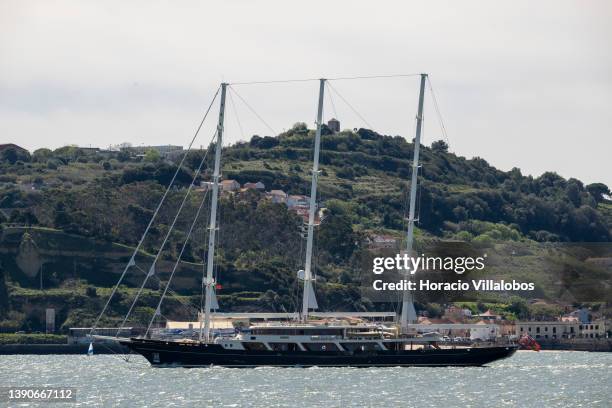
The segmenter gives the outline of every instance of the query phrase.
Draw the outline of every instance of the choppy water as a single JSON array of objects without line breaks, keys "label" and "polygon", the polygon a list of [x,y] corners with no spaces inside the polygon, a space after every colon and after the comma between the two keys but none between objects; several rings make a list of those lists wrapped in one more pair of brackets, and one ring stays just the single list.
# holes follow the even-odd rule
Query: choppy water
[{"label": "choppy water", "polygon": [[[77,387],[77,403],[69,406],[169,407],[177,406],[220,407],[396,407],[500,407],[612,407],[612,353],[560,352],[519,352],[512,357],[482,368],[284,368],[229,369],[225,368],[153,368],[139,356],[132,356],[130,363],[123,362],[118,356],[0,356],[0,386]],[[58,406],[45,403],[25,403],[21,406]]]}]

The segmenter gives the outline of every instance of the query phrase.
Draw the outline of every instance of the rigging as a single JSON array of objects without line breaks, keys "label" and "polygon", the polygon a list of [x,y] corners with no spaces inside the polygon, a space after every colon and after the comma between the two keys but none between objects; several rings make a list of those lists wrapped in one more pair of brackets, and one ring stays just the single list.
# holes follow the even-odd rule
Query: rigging
[{"label": "rigging", "polygon": [[96,328],[107,309],[111,301],[130,267],[136,265],[135,258],[139,251],[155,219],[179,173],[188,153],[191,149],[220,91],[221,87],[218,87],[203,117],[198,126],[192,139],[175,172],[152,216],[148,224],[122,273],[118,281],[112,290],[103,308],[93,324],[89,334],[90,336],[94,333]]}]

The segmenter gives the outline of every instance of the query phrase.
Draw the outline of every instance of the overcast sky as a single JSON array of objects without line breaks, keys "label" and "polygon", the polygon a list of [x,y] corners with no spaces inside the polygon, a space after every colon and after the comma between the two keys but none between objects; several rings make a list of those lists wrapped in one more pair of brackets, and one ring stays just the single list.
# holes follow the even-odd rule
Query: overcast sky
[{"label": "overcast sky", "polygon": [[[219,82],[429,72],[448,133],[451,150],[467,157],[480,156],[501,169],[521,168],[524,174],[538,175],[547,170],[588,182],[602,181],[612,186],[612,23],[612,7],[609,1],[342,1],[179,1],[0,1],[0,143],[14,142],[31,150],[41,147],[55,148],[67,144],[102,146],[124,142],[135,144],[187,144]],[[381,133],[413,137],[418,89],[417,77],[369,80],[333,81],[326,98],[325,117],[338,116],[344,128],[372,126]],[[228,103],[226,143],[283,130],[299,120],[314,124],[318,85],[316,81],[268,85],[236,85]],[[425,144],[442,137],[430,94],[426,95]],[[196,145],[209,143],[215,111]],[[265,122],[258,119],[240,98],[244,99]],[[345,104],[343,97],[359,114]]]}]

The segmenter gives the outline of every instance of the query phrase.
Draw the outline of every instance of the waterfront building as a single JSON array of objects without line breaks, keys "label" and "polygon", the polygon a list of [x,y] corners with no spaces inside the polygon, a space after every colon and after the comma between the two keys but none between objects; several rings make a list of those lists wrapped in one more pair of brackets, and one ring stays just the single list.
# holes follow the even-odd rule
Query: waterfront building
[{"label": "waterfront building", "polygon": [[490,340],[494,339],[500,335],[499,330],[499,326],[495,324],[491,324],[486,321],[482,320],[474,324],[481,327],[475,327],[470,329],[470,340]]},{"label": "waterfront building", "polygon": [[606,328],[605,321],[601,320],[597,321],[592,321],[588,323],[583,323],[579,324],[579,328],[580,337],[585,338],[602,338],[606,337]]},{"label": "waterfront building", "polygon": [[525,321],[517,323],[517,335],[527,334],[536,339],[555,339],[578,338],[602,338],[606,337],[605,321],[594,321],[587,324],[583,324],[576,320],[564,321],[559,320],[557,321]]}]

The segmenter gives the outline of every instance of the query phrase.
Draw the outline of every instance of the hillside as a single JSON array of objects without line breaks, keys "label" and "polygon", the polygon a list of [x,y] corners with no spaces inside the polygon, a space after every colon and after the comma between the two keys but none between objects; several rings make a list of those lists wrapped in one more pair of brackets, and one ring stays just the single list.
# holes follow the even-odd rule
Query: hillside
[{"label": "hillside", "polygon": [[[176,168],[177,159],[166,160],[148,151],[143,158],[128,154],[66,147],[52,151],[43,148],[30,154],[2,152],[0,167],[0,204],[1,240],[0,328],[39,330],[45,306],[56,307],[63,327],[88,324],[97,313],[139,239]],[[538,298],[559,299],[558,274],[567,271],[609,283],[610,271],[593,260],[611,258],[612,206],[608,187],[598,183],[588,185],[547,172],[538,178],[523,176],[518,168],[503,173],[480,158],[468,159],[451,154],[443,141],[423,148],[417,245],[424,250],[439,241],[461,241],[486,250],[499,260],[487,271],[493,275],[529,278],[539,283]],[[361,259],[368,250],[368,239],[377,233],[396,238],[399,247],[403,236],[412,145],[399,136],[384,136],[366,129],[333,134],[326,128],[322,140],[320,191],[319,203],[327,210],[316,236],[317,291],[321,308],[347,310],[388,309],[390,305],[374,303],[360,295]],[[298,287],[294,276],[303,261],[302,218],[285,205],[272,203],[263,192],[253,190],[223,196],[220,203],[219,298],[224,310],[295,310]],[[313,131],[298,123],[292,129],[276,137],[252,137],[249,143],[239,143],[224,149],[224,178],[244,183],[262,181],[266,191],[281,190],[290,194],[308,194]],[[201,216],[172,287],[176,294],[165,306],[164,313],[186,318],[194,309],[176,302],[199,306],[202,260],[205,255],[206,216]],[[205,151],[192,151],[188,157],[148,239],[144,243],[140,261],[146,265],[158,249]],[[178,253],[204,191],[193,191],[163,253],[158,275],[163,283]],[[482,296],[471,300],[516,316],[525,301],[515,296]],[[116,319],[127,309],[142,272],[134,271],[111,310]],[[158,281],[148,285],[138,313],[145,318],[153,312],[161,287]],[[566,302],[603,302],[602,296],[582,297],[575,295]],[[436,314],[436,307],[422,298],[417,307]],[[208,169],[195,182],[209,180]],[[40,290],[40,264],[44,291]]]}]

